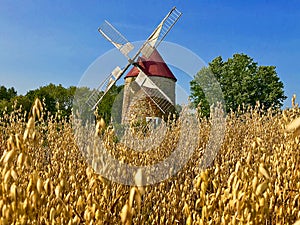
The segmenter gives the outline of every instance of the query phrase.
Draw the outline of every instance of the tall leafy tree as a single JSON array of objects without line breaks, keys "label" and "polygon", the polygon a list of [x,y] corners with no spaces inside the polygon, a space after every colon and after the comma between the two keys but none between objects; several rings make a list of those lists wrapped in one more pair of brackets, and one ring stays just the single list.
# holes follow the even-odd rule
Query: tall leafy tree
[{"label": "tall leafy tree", "polygon": [[123,92],[121,92],[123,89],[123,85],[119,86],[113,85],[112,87],[104,97],[98,106],[98,115],[103,118],[108,125],[113,115],[113,119],[118,120],[114,122],[120,122],[121,120],[121,115],[123,96]]},{"label": "tall leafy tree", "polygon": [[[204,68],[199,71],[191,82],[191,99],[195,107],[198,106],[200,102],[200,108],[204,115],[208,115],[209,111],[209,105],[207,99],[210,96],[206,96],[207,91],[203,87],[203,83],[209,83],[209,81],[203,79],[209,77],[207,74],[213,75],[220,85],[224,98],[227,112],[231,110],[237,110],[238,106],[243,104],[253,106],[255,105],[257,101],[264,105],[266,109],[271,107],[276,108],[280,108],[286,98],[284,94],[284,87],[277,74],[275,66],[260,66],[250,57],[244,54],[234,54],[233,57],[224,62],[221,56],[214,59],[207,68]],[[204,87],[208,87],[211,85],[204,85]],[[209,89],[213,91],[210,87]]]},{"label": "tall leafy tree", "polygon": [[17,96],[17,92],[13,87],[9,88],[4,87],[6,86],[1,85],[0,88],[0,115],[6,109],[8,112],[12,110],[13,100]]},{"label": "tall leafy tree", "polygon": [[62,116],[69,116],[71,113],[73,99],[76,89],[77,88],[72,86],[68,88],[65,88],[61,85],[55,85],[51,83],[49,85],[38,88],[39,89],[29,91],[26,95],[30,100],[32,102],[37,98],[38,98],[44,102],[46,107],[48,111],[54,114],[55,114],[59,109]]},{"label": "tall leafy tree", "polygon": [[16,90],[12,87],[10,88],[6,88],[6,87],[2,85],[1,87],[0,85],[0,100],[8,100],[8,101],[14,97],[17,96],[17,91],[14,91]]}]

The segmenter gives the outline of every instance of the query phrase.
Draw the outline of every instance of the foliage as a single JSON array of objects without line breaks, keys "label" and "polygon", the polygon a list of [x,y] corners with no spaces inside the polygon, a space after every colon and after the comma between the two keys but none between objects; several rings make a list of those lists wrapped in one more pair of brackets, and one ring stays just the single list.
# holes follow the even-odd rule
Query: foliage
[{"label": "foliage", "polygon": [[75,93],[76,89],[76,87],[72,86],[66,89],[61,85],[55,85],[51,83],[49,85],[38,88],[38,89],[27,92],[26,97],[32,102],[37,98],[42,99],[45,104],[48,111],[53,115],[59,110],[62,116],[69,116],[71,113],[73,102],[73,97]]},{"label": "foliage", "polygon": [[98,106],[98,115],[103,118],[104,118],[106,124],[109,124],[111,120],[111,116],[114,120],[117,120],[114,122],[120,123],[121,121],[122,104],[123,100],[123,85],[118,86],[114,85],[113,85],[106,95],[104,97]]},{"label": "foliage", "polygon": [[12,108],[11,100],[17,96],[17,93],[13,87],[7,89],[5,86],[0,86],[0,113],[2,113],[6,110],[10,111]]},{"label": "foliage", "polygon": [[75,93],[76,87],[72,86],[65,88],[61,85],[55,85],[50,83],[49,85],[41,87],[37,89],[28,91],[25,96],[17,94],[13,87],[8,89],[3,86],[0,87],[0,112],[4,112],[5,108],[9,112],[13,111],[13,107],[18,108],[22,106],[22,112],[30,112],[31,106],[35,100],[37,98],[41,99],[45,104],[45,106],[50,114],[54,115],[58,110],[62,116],[66,116],[68,117],[71,113],[73,102],[73,97]]},{"label": "foliage", "polygon": [[216,105],[219,103],[217,102],[224,104],[223,99],[224,97],[221,89],[218,82],[209,68],[203,67],[197,74],[194,79],[190,82],[191,86],[191,94],[192,100],[194,104],[199,110],[203,116],[208,116],[210,113],[210,106],[212,105]]},{"label": "foliage", "polygon": [[[66,88],[61,85],[55,85],[51,83],[49,85],[43,86],[37,89],[28,91],[25,96],[17,94],[13,87],[8,89],[2,85],[0,88],[0,113],[2,113],[6,110],[8,112],[12,112],[13,108],[17,108],[22,107],[22,112],[29,112],[36,98],[38,98],[42,100],[48,112],[53,115],[58,112],[63,117],[69,117],[71,114],[73,106],[73,100],[76,92],[77,105],[83,105],[87,100],[91,93],[92,95],[92,90],[86,87],[77,87],[71,86],[68,88]],[[122,108],[123,94],[119,92],[123,91],[123,86],[118,86],[114,85],[109,91],[98,106],[98,115],[104,118],[107,125],[111,119],[112,110],[114,114],[114,118],[120,123],[121,119],[121,115],[120,110]],[[89,108],[85,108],[84,111],[79,113],[90,115]],[[115,109],[112,109],[114,105]]]},{"label": "foliage", "polygon": [[282,106],[282,102],[286,99],[283,89],[284,87],[277,74],[275,66],[260,66],[248,56],[244,54],[235,54],[225,62],[224,62],[221,56],[217,57],[209,64],[208,68],[201,69],[195,76],[193,81],[191,81],[191,100],[196,108],[200,102],[200,107],[204,115],[209,115],[209,96],[205,96],[207,92],[206,88],[213,90],[210,85],[210,81],[202,77],[212,77],[207,74],[213,75],[220,85],[223,93],[227,112],[231,110],[235,111],[243,104],[254,107],[257,101],[267,109],[271,107],[275,108],[279,108]]},{"label": "foliage", "polygon": [[5,86],[0,86],[0,100],[9,100],[17,95],[17,93],[13,87],[7,89]]}]

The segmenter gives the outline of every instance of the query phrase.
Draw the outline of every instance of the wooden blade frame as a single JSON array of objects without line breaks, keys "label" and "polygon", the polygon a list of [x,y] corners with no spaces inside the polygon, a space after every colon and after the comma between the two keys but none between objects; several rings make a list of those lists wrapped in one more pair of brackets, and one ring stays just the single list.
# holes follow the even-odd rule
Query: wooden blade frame
[{"label": "wooden blade frame", "polygon": [[174,7],[173,7],[171,11],[170,11],[156,28],[139,50],[146,58],[150,57],[150,56],[154,50],[155,49],[156,49],[166,36],[173,27],[180,17],[181,17],[182,13]]},{"label": "wooden blade frame", "polygon": [[92,110],[94,110],[111,88],[117,81],[127,69],[130,65],[129,63],[122,71],[118,65],[110,74],[91,94],[86,102],[87,105],[91,107]]},{"label": "wooden blade frame", "polygon": [[124,55],[129,59],[128,53],[132,51],[134,48],[134,47],[122,34],[107,21],[105,19],[105,21],[98,29],[99,32],[110,42]]}]

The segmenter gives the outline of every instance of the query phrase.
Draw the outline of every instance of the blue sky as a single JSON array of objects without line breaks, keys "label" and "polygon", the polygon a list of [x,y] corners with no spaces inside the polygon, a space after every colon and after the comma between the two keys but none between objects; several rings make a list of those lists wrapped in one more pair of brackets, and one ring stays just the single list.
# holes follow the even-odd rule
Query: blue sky
[{"label": "blue sky", "polygon": [[106,1],[60,1],[0,0],[0,85],[11,86],[15,87],[19,94],[24,94],[28,91],[50,83],[61,84],[66,87],[77,84],[89,65],[98,57],[114,47],[100,36],[97,29],[106,18],[131,41],[145,40],[167,12],[175,5],[184,14],[166,39],[166,41],[174,42],[191,50],[202,58],[207,63],[216,57],[221,55],[225,61],[235,53],[244,53],[250,56],[260,65],[273,65],[277,67],[277,72],[285,87],[285,92],[288,98],[284,106],[290,106],[291,96],[295,93],[300,97],[300,24],[300,2],[295,0],[285,1],[223,1],[219,0],[213,1]]}]

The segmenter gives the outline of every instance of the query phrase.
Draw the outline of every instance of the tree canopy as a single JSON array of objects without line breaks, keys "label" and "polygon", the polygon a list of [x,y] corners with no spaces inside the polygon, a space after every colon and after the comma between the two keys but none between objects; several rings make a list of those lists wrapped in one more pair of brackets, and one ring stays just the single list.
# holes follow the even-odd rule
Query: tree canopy
[{"label": "tree canopy", "polygon": [[206,84],[210,83],[217,85],[213,82],[209,82],[209,77],[214,77],[220,85],[223,94],[227,113],[231,110],[236,111],[240,105],[244,104],[247,106],[254,106],[258,100],[266,109],[271,107],[275,108],[279,108],[283,105],[283,101],[287,98],[284,94],[284,87],[277,74],[275,66],[260,66],[250,57],[244,54],[234,54],[232,58],[230,58],[224,62],[221,56],[214,59],[207,68],[202,68],[195,76],[191,83],[191,100],[196,108],[200,103],[200,109],[204,115],[209,115],[209,105],[206,94],[208,91],[203,88],[204,87],[212,91],[211,86]]},{"label": "tree canopy", "polygon": [[17,93],[13,87],[8,89],[2,85],[0,88],[0,112],[2,112],[6,109],[9,113],[15,104],[18,109],[21,105],[23,110],[29,112],[33,103],[36,98],[38,98],[45,103],[45,106],[50,113],[55,114],[59,109],[62,116],[69,116],[71,113],[73,98],[76,88],[72,86],[68,88],[65,88],[61,85],[48,84],[50,85],[40,87],[37,89],[28,91],[25,95],[17,95]]},{"label": "tree canopy", "polygon": [[5,86],[0,86],[0,100],[9,100],[14,97],[17,96],[17,93],[13,87],[7,89]]},{"label": "tree canopy", "polygon": [[98,108],[98,114],[102,117],[103,117],[105,121],[108,125],[109,121],[110,123],[111,117],[115,120],[115,122],[121,123],[121,115],[123,99],[123,90],[124,86],[122,85],[118,86],[114,85],[103,99],[99,105]]},{"label": "tree canopy", "polygon": [[[85,103],[93,90],[86,87],[82,87],[78,88],[74,86],[70,86],[69,88],[66,88],[61,85],[55,85],[51,83],[49,85],[43,86],[37,89],[28,91],[25,95],[18,95],[14,88],[7,88],[4,86],[0,86],[0,114],[4,111],[10,112],[13,110],[13,106],[18,109],[21,108],[24,113],[25,111],[29,112],[36,98],[39,98],[44,104],[48,112],[49,112],[53,115],[59,111],[61,116],[66,117],[70,116],[72,111],[73,104],[73,100],[76,92],[77,101],[80,101],[79,105]],[[120,121],[121,117],[120,110],[122,106],[122,94],[118,95],[122,90],[124,86],[118,86],[114,85],[106,95],[98,106],[98,116],[103,117],[107,125],[111,119],[112,113],[114,113],[114,119]],[[86,111],[90,111],[87,108]],[[80,112],[83,113],[88,113],[86,112]],[[112,108],[116,108],[113,110]],[[120,96],[117,98],[115,97]]]},{"label": "tree canopy", "polygon": [[28,97],[30,101],[31,102],[32,102],[37,98],[44,102],[47,109],[47,110],[53,114],[57,112],[59,110],[62,116],[69,116],[71,113],[73,102],[73,98],[77,87],[71,86],[69,88],[65,88],[61,85],[55,85],[51,83],[49,85],[38,88],[38,89],[27,92],[26,97]]}]

